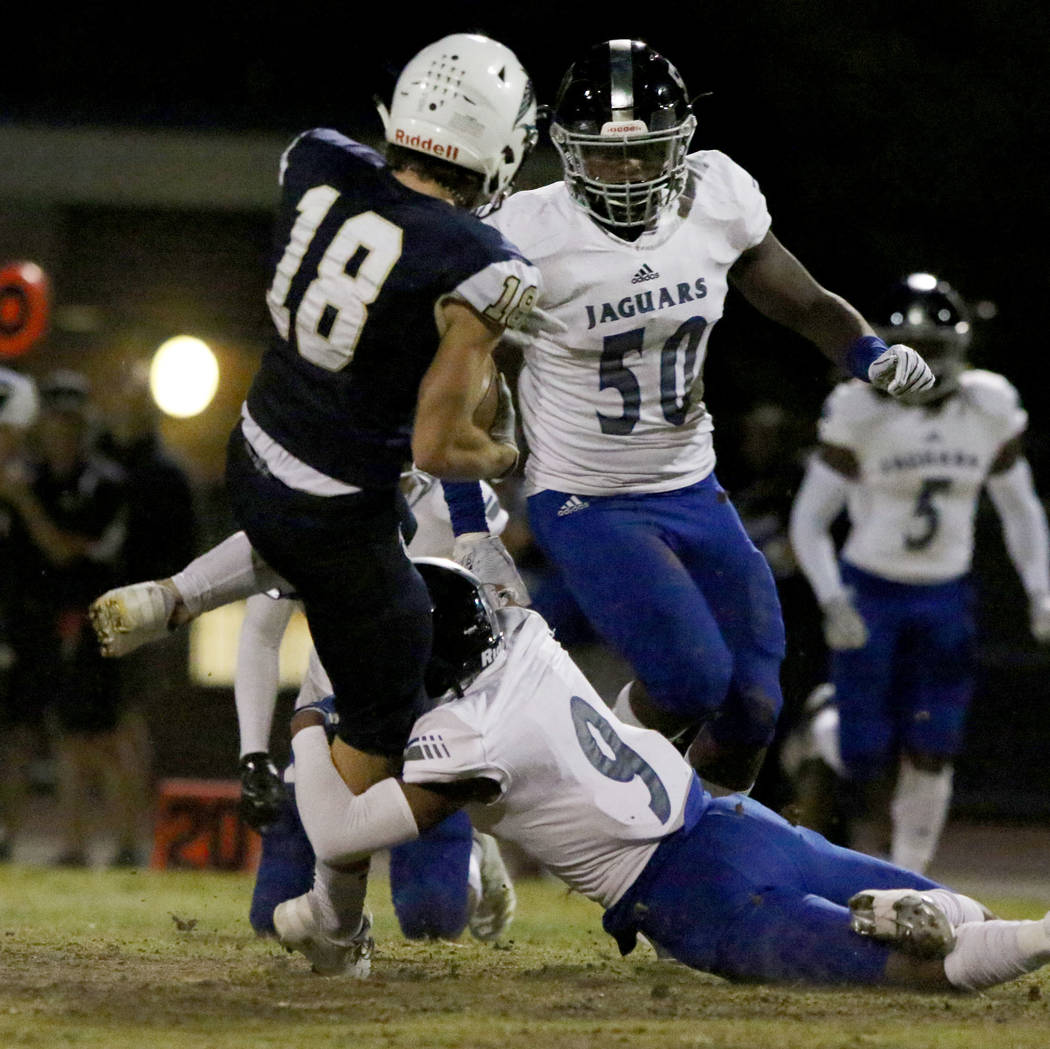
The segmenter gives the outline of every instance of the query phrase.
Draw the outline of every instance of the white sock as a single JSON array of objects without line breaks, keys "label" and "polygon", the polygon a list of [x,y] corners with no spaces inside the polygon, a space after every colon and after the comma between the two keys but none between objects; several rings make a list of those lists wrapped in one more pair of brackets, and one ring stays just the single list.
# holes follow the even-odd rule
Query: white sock
[{"label": "white sock", "polygon": [[238,531],[194,560],[172,578],[186,608],[195,617],[224,605],[275,588],[288,591],[288,584],[255,554],[246,535]]},{"label": "white sock", "polygon": [[945,974],[952,985],[969,990],[978,990],[996,985],[1033,971],[1050,962],[1050,913],[1042,919],[1035,921],[1010,921],[998,920],[965,923],[956,929],[957,944],[944,961]]},{"label": "white sock", "polygon": [[349,942],[361,929],[368,874],[368,862],[366,861],[350,870],[339,870],[321,862],[316,863],[313,889],[310,894],[311,903],[323,933],[337,942]]},{"label": "white sock", "polygon": [[635,714],[630,704],[629,695],[633,681],[629,681],[620,691],[617,696],[612,708],[614,714],[626,724],[638,727],[644,727]]},{"label": "white sock", "polygon": [[893,828],[891,848],[891,863],[919,873],[924,872],[933,858],[946,820],[952,792],[953,768],[949,763],[939,772],[933,773],[919,770],[906,759],[902,759],[891,809]]},{"label": "white sock", "polygon": [[985,910],[979,902],[967,896],[942,888],[921,890],[923,896],[929,896],[942,910],[950,923],[954,927],[970,922],[981,922],[985,920]]}]

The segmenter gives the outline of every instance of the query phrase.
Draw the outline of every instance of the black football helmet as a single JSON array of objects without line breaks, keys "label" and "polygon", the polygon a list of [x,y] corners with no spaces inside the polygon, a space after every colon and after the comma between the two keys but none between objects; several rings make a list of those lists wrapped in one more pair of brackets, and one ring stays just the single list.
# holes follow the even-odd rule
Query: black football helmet
[{"label": "black football helmet", "polygon": [[922,393],[904,398],[909,401],[927,402],[945,395],[957,387],[959,375],[966,368],[966,356],[972,337],[972,325],[969,311],[963,299],[947,282],[929,273],[917,272],[904,277],[888,293],[873,323],[880,336],[889,344],[903,343],[911,346],[923,355],[937,379],[935,385]]},{"label": "black football helmet", "polygon": [[478,578],[452,560],[432,557],[417,557],[412,560],[428,588],[433,608],[433,640],[431,656],[425,672],[424,686],[428,696],[435,699],[452,690],[458,695],[486,668],[492,664],[503,647],[503,636],[495,612]]},{"label": "black football helmet", "polygon": [[553,108],[550,134],[562,160],[565,181],[574,200],[598,222],[614,231],[649,227],[681,194],[687,182],[686,155],[696,124],[682,77],[669,61],[639,40],[615,39],[593,47],[567,70]]}]

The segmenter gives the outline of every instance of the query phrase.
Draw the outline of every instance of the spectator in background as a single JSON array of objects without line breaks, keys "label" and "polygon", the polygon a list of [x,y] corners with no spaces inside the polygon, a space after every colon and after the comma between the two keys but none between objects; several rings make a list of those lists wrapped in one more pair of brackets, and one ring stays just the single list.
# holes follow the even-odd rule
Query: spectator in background
[{"label": "spectator in background", "polygon": [[46,713],[53,726],[62,840],[58,863],[73,866],[86,866],[96,788],[102,792],[102,811],[116,839],[115,864],[136,865],[146,787],[139,752],[122,728],[118,668],[100,657],[86,610],[93,596],[115,582],[126,531],[126,484],[120,466],[88,450],[90,387],[83,374],[62,369],[48,375],[40,385],[41,411],[35,431],[35,454],[23,476],[5,476],[0,493],[17,516],[25,538],[17,636],[14,641],[18,662],[18,703]]},{"label": "spectator in background", "polygon": [[18,612],[26,540],[19,515],[6,498],[6,490],[24,474],[23,444],[25,432],[35,421],[38,410],[38,393],[33,380],[7,368],[0,368],[0,862],[12,858],[16,835],[23,824],[30,764],[45,746],[40,707],[20,702],[16,687],[18,671],[15,637],[20,619]]}]

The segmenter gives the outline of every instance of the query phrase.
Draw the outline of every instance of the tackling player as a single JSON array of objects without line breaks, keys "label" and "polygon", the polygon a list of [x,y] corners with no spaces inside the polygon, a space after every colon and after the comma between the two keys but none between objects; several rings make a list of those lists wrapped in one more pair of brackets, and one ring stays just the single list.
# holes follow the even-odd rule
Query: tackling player
[{"label": "tackling player", "polygon": [[566,72],[554,107],[551,136],[562,157],[564,182],[515,194],[487,220],[520,247],[542,274],[541,306],[566,329],[539,335],[526,349],[517,393],[530,455],[525,466],[530,524],[539,544],[598,633],[632,665],[636,675],[615,704],[620,715],[691,743],[690,759],[707,781],[736,790],[750,787],[774,732],[782,701],[779,678],[785,635],[774,580],[715,476],[711,419],[703,403],[702,367],[710,333],[721,316],[730,284],[765,315],[812,341],[835,363],[894,396],[923,389],[934,380],[915,350],[883,343],[853,307],[818,284],[773,235],[764,197],[749,174],[716,149],[688,152],[696,123],[686,88],[673,65],[641,41],[620,39],[594,46]]},{"label": "tackling player", "polygon": [[[605,705],[535,611],[510,606],[494,611],[477,579],[450,560],[418,560],[434,604],[434,647],[426,684],[435,705],[413,727],[400,779],[386,779],[357,797],[346,787],[330,757],[324,703],[300,709],[291,720],[303,821],[319,857],[340,864],[410,839],[466,804],[476,825],[523,848],[573,889],[601,904],[604,926],[627,954],[640,934],[684,964],[732,979],[980,989],[1029,972],[1050,961],[1050,915],[1039,921],[997,921],[976,901],[886,862],[832,845],[814,832],[791,825],[755,801],[739,796],[712,798],[675,747],[658,733],[625,724]],[[340,905],[319,887],[276,908],[275,924],[284,945],[302,952],[318,968],[336,972],[349,948],[329,940],[317,916]]]},{"label": "tackling player", "polygon": [[[892,822],[890,853],[892,861],[922,872],[932,859],[948,813],[953,772],[974,687],[975,626],[970,575],[978,497],[986,489],[1001,520],[1007,550],[1028,595],[1031,631],[1039,642],[1050,643],[1050,574],[1046,517],[1020,443],[1028,420],[1015,388],[1000,374],[966,366],[972,326],[964,302],[946,281],[915,272],[891,291],[879,330],[917,346],[938,376],[935,387],[891,401],[870,386],[851,381],[837,386],[827,400],[819,426],[820,447],[810,461],[791,513],[791,537],[796,556],[822,608],[838,717],[839,771],[866,797],[865,804],[879,819],[888,803]],[[851,527],[838,562],[830,528],[842,510],[847,508]],[[827,713],[820,717],[819,731],[834,730]]]}]

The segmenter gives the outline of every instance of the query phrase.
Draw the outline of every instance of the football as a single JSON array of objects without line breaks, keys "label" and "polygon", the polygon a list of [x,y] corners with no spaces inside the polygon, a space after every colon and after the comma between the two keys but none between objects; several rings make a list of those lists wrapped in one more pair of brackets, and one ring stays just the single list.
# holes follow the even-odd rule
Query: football
[{"label": "football", "polygon": [[495,419],[498,405],[499,395],[498,369],[494,360],[490,357],[488,370],[477,399],[473,415],[473,422],[478,428],[488,432]]}]

